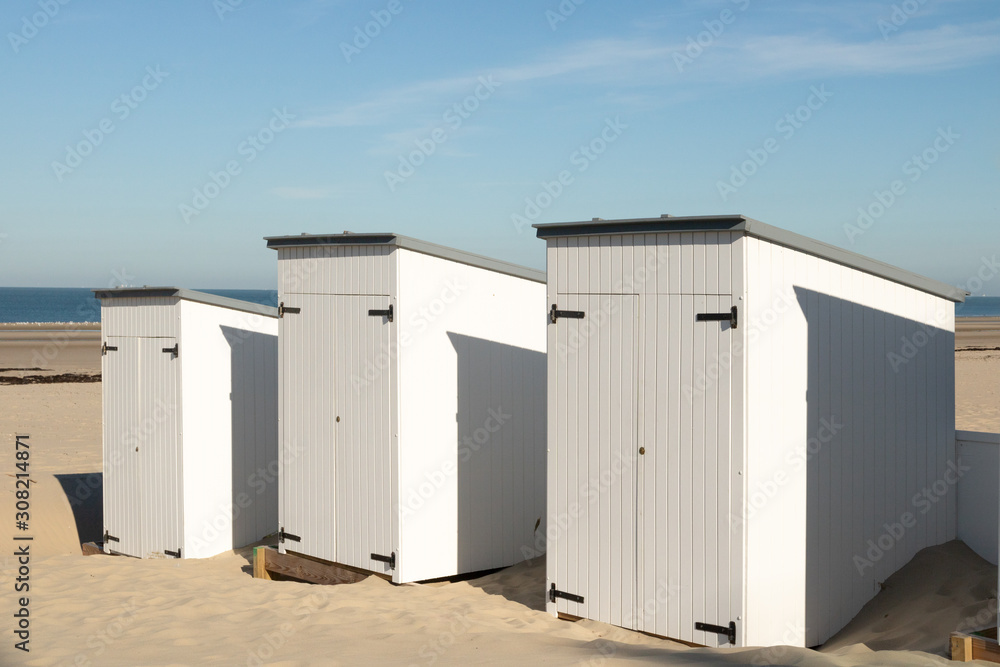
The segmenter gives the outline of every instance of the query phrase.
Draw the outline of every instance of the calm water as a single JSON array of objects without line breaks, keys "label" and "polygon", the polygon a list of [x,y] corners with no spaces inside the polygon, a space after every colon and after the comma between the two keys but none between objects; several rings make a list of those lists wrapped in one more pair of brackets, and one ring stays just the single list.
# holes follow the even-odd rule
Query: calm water
[{"label": "calm water", "polygon": [[[89,288],[12,288],[0,287],[0,323],[23,322],[100,322],[100,305]],[[270,290],[221,290],[205,289],[199,290],[213,294],[277,307],[277,292]]]},{"label": "calm water", "polygon": [[966,303],[957,305],[956,314],[959,317],[1000,317],[1000,297],[968,297]]},{"label": "calm water", "polygon": [[[82,288],[0,288],[0,322],[100,322],[100,307],[91,290]],[[966,303],[957,305],[956,314],[960,317],[1000,317],[1000,297],[969,297]],[[201,291],[232,298],[273,306],[277,306],[277,292],[272,290],[216,290],[206,289]]]}]

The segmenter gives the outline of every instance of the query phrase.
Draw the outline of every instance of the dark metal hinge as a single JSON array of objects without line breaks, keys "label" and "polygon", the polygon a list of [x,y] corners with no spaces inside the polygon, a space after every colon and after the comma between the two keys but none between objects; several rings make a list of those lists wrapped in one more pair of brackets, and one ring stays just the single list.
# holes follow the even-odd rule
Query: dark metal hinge
[{"label": "dark metal hinge", "polygon": [[735,645],[736,643],[736,626],[735,622],[730,622],[728,627],[696,622],[695,629],[698,630],[727,636],[729,643]]},{"label": "dark metal hinge", "polygon": [[550,311],[550,319],[551,323],[557,323],[558,318],[573,319],[585,319],[585,312],[579,311],[558,310],[556,304],[553,304]]},{"label": "dark metal hinge", "polygon": [[171,354],[173,356],[179,356],[179,344],[175,344],[175,346],[168,348],[162,348],[162,352]]},{"label": "dark metal hinge", "polygon": [[373,309],[368,312],[369,316],[376,317],[384,317],[388,318],[389,323],[394,321],[394,310],[393,305],[390,305],[388,309],[384,310],[379,310]]},{"label": "dark metal hinge", "polygon": [[110,351],[118,351],[118,346],[110,346],[105,342],[102,346],[102,356],[104,356]]},{"label": "dark metal hinge", "polygon": [[281,542],[289,541],[301,543],[301,537],[299,536],[288,533],[282,528],[281,528],[278,534],[280,543]]},{"label": "dark metal hinge", "polygon": [[384,556],[372,553],[370,556],[372,560],[389,564],[390,570],[395,570],[396,566],[396,555],[394,551],[390,556]]},{"label": "dark metal hinge", "polygon": [[728,321],[733,329],[738,328],[738,307],[734,305],[729,313],[720,313],[698,314],[696,319],[700,322],[709,321]]},{"label": "dark metal hinge", "polygon": [[110,535],[108,531],[106,530],[103,537],[105,543],[110,542],[120,542],[119,538]]},{"label": "dark metal hinge", "polygon": [[279,318],[283,318],[285,314],[297,314],[301,313],[301,308],[297,307],[289,307],[285,306],[284,302],[280,302],[278,309],[278,314]]},{"label": "dark metal hinge", "polygon": [[179,548],[175,551],[164,550],[164,554],[179,559],[181,558],[181,549]]},{"label": "dark metal hinge", "polygon": [[577,595],[557,590],[556,585],[553,583],[550,588],[549,595],[550,602],[556,602],[557,599],[561,598],[573,602],[584,604],[584,597]]}]

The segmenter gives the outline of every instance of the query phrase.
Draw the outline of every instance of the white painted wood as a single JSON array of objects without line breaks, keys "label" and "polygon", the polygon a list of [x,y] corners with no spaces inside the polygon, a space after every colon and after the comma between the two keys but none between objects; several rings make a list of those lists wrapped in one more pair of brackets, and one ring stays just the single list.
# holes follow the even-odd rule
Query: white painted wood
[{"label": "white painted wood", "polygon": [[[114,348],[103,357],[105,529],[120,542],[107,542],[105,549],[137,557],[165,557],[165,552],[180,552],[183,557],[207,557],[254,542],[277,528],[277,367],[277,319],[173,297],[102,298],[102,325],[104,342]],[[163,351],[178,345],[180,356]]]},{"label": "white painted wood", "polygon": [[958,458],[963,475],[957,486],[957,536],[984,559],[995,565],[998,560],[998,535],[1000,531],[1000,487],[997,481],[1000,470],[1000,434],[959,431],[957,435]]},{"label": "white painted wood", "polygon": [[[748,558],[747,642],[754,644],[818,645],[842,628],[879,589],[878,585],[923,548],[945,542],[954,534],[954,487],[942,481],[955,458],[953,441],[953,304],[944,300],[819,258],[808,256],[758,239],[748,238],[748,323],[751,348],[749,367],[748,498],[753,509],[755,493],[764,492],[762,503],[748,523]],[[935,486],[942,492],[933,502],[914,499],[924,490]],[[893,526],[912,514],[914,525],[893,537]],[[841,424],[831,438],[827,423]],[[904,340],[916,345],[911,359]],[[881,538],[888,549],[871,548]]]},{"label": "white painted wood", "polygon": [[[279,250],[279,301],[302,310],[281,320],[281,434],[283,451],[280,523],[287,532],[302,538],[301,542],[286,541],[281,548],[368,570],[390,573],[396,583],[424,580],[511,565],[544,552],[545,516],[545,363],[545,285],[400,247],[342,246]],[[394,321],[368,315],[368,310],[394,308]],[[396,555],[396,570],[370,557]]]},{"label": "white painted wood", "polygon": [[258,541],[278,528],[277,318],[185,300],[179,303],[182,338],[180,361],[183,384],[181,396],[183,420],[182,457],[188,464],[183,466],[185,557],[208,557]]},{"label": "white painted wood", "polygon": [[[954,465],[954,315],[951,301],[739,232],[668,233],[549,238],[549,302],[597,308],[599,298],[636,299],[635,334],[629,343],[619,316],[589,335],[586,353],[564,354],[587,321],[563,320],[549,327],[549,519],[547,585],[584,597],[584,602],[550,601],[548,611],[591,618],[678,639],[714,646],[729,644],[724,636],[694,630],[697,621],[723,626],[736,622],[738,645],[819,645],[859,612],[884,580],[921,549],[955,537],[954,485],[942,486],[949,464]],[[635,509],[619,507],[621,492],[599,493],[574,522],[565,520],[580,503],[580,483],[606,471],[610,454],[623,446],[615,427],[626,429],[647,452],[638,461],[634,478]],[[912,527],[893,538],[893,544],[859,572],[859,557],[907,512],[915,514]],[[695,321],[698,313],[727,311],[733,304],[739,309],[740,327]],[[914,496],[939,484],[936,502],[918,502]],[[624,545],[605,554],[605,545],[616,540]]]}]

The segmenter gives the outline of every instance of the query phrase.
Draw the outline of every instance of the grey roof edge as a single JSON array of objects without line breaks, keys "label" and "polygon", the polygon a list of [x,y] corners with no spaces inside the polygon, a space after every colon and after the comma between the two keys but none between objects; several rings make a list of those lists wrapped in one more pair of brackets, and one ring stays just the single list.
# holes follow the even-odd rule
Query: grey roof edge
[{"label": "grey roof edge", "polygon": [[599,220],[571,223],[536,224],[537,236],[543,239],[573,236],[620,234],[731,231],[740,232],[843,265],[958,303],[964,302],[968,293],[959,288],[829,244],[740,215],[706,216],[651,218],[619,220]]},{"label": "grey roof edge", "polygon": [[274,307],[182,288],[170,287],[124,287],[120,288],[92,289],[95,299],[133,298],[174,297],[185,300],[274,318],[278,318],[278,310]]},{"label": "grey roof edge", "polygon": [[389,245],[463,264],[545,284],[547,277],[545,271],[534,269],[449,247],[393,233],[352,233],[351,234],[311,235],[264,237],[269,248],[307,247],[331,245]]}]

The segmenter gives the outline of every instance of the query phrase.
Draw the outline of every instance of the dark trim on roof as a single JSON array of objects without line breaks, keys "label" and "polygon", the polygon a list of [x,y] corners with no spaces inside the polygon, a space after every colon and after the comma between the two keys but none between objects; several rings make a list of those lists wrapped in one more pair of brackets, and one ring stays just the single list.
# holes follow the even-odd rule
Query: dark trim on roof
[{"label": "dark trim on roof", "polygon": [[537,236],[543,239],[598,235],[697,232],[740,232],[871,274],[955,302],[964,302],[968,293],[958,288],[817,240],[784,230],[741,215],[669,217],[605,221],[597,219],[586,222],[536,224]]},{"label": "dark trim on roof", "polygon": [[138,287],[132,288],[93,289],[95,298],[102,299],[129,298],[154,298],[173,297],[199,303],[276,318],[278,314],[277,308],[236,299],[214,295],[203,292],[173,287]]},{"label": "dark trim on roof", "polygon": [[272,249],[302,247],[351,245],[379,245],[397,247],[463,264],[541,283],[545,283],[547,279],[545,272],[460,250],[392,233],[365,233],[359,234],[313,235],[266,237],[267,247]]}]

